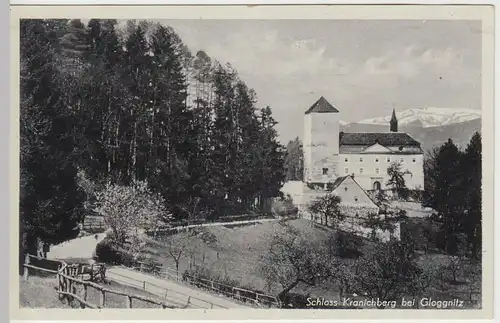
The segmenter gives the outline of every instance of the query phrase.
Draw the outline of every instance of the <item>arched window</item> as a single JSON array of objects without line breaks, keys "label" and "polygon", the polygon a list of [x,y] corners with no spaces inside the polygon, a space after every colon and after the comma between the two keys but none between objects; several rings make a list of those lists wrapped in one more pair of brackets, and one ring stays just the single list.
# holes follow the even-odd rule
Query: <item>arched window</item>
[{"label": "arched window", "polygon": [[381,183],[379,181],[375,181],[373,184],[373,190],[377,190],[377,191],[381,189]]}]

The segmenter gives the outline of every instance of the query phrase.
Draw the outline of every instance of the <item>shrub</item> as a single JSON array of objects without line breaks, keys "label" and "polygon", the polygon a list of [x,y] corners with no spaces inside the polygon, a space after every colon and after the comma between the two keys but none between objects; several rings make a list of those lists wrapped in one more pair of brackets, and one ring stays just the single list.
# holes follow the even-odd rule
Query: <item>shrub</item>
[{"label": "shrub", "polygon": [[357,258],[362,255],[361,249],[362,245],[361,239],[340,231],[336,234],[335,243],[335,255],[344,258]]},{"label": "shrub", "polygon": [[127,265],[131,265],[134,261],[134,256],[129,252],[120,247],[116,242],[109,238],[106,238],[97,244],[95,252],[95,256],[97,261],[109,264],[113,264],[120,265],[120,264]]},{"label": "shrub", "polygon": [[271,208],[273,215],[278,216],[284,217],[287,216],[296,216],[298,213],[298,209],[293,203],[292,199],[288,194],[288,196],[280,198],[274,199]]},{"label": "shrub", "polygon": [[281,304],[281,307],[285,308],[304,309],[309,307],[307,307],[309,295],[304,295],[297,293],[288,293],[283,295],[282,295],[279,300]]}]

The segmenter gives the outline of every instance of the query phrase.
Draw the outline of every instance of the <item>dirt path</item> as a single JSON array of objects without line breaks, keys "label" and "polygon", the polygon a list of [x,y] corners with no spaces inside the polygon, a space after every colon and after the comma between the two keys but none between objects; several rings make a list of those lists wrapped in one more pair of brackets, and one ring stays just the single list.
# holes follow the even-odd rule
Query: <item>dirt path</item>
[{"label": "dirt path", "polygon": [[59,245],[51,246],[50,250],[47,254],[47,259],[62,259],[60,260],[75,258],[88,259],[92,259],[93,253],[95,250],[97,244],[105,237],[105,233],[98,234],[96,239],[95,235],[92,235],[74,239],[60,244]]},{"label": "dirt path", "polygon": [[[51,247],[47,255],[48,259],[69,259],[71,258],[92,259],[93,253],[97,244],[105,237],[106,233],[101,233],[97,235],[97,239],[92,235],[74,239]],[[244,224],[259,223],[279,221],[277,220],[279,219],[271,218],[270,219],[250,220],[227,222],[208,223],[171,228],[168,230],[180,230],[188,228],[234,225],[235,226]]]},{"label": "dirt path", "polygon": [[114,266],[116,267],[108,267],[106,273],[106,277],[117,282],[131,286],[144,289],[153,294],[163,297],[167,296],[166,299],[170,302],[175,303],[183,308],[188,302],[188,298],[190,304],[187,308],[201,308],[208,309],[212,308],[216,309],[225,308],[250,308],[246,306],[230,300],[222,296],[218,296],[184,285],[168,280],[159,278],[122,267]]}]

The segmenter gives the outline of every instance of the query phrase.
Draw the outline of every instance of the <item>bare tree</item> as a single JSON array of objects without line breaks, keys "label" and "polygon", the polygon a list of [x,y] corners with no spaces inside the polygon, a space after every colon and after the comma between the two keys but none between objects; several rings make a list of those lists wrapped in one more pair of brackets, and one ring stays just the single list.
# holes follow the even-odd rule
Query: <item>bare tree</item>
[{"label": "bare tree", "polygon": [[189,225],[199,219],[204,219],[208,215],[209,211],[200,204],[202,198],[198,197],[193,197],[191,196],[186,202],[178,206],[186,215],[187,217],[187,224]]},{"label": "bare tree", "polygon": [[277,295],[279,300],[283,301],[291,290],[299,284],[304,284],[307,286],[313,286],[323,281],[332,275],[333,271],[333,258],[329,257],[328,249],[325,243],[318,243],[317,241],[309,239],[304,233],[301,234],[297,229],[288,224],[283,224],[283,230],[279,232],[275,232],[267,253],[262,256],[261,270],[266,280],[269,288],[275,283],[281,284],[281,290]]},{"label": "bare tree", "polygon": [[186,232],[181,232],[177,234],[169,237],[165,240],[165,246],[167,247],[167,251],[174,261],[175,262],[177,278],[179,278],[179,268],[181,260],[189,253],[190,239],[190,234]]},{"label": "bare tree", "polygon": [[422,270],[416,262],[416,255],[411,245],[402,243],[398,241],[391,241],[387,243],[381,243],[368,252],[364,253],[362,257],[358,259],[355,280],[359,291],[371,298],[377,298],[383,301],[394,300],[413,291],[415,282],[422,273]]},{"label": "bare tree", "polygon": [[[335,195],[331,194],[326,195],[318,198],[311,203],[308,208],[312,214],[318,214],[321,218],[321,224],[334,226],[340,221],[344,220],[345,216],[341,213],[340,206],[341,198]],[[332,222],[328,223],[329,218]]]}]

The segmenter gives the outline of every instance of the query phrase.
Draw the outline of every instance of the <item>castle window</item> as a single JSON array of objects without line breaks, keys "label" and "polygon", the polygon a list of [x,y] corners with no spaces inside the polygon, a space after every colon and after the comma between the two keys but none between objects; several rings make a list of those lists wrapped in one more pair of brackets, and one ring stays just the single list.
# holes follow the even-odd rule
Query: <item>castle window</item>
[{"label": "castle window", "polygon": [[344,190],[347,191],[348,189],[348,187],[345,187]]},{"label": "castle window", "polygon": [[360,162],[361,164],[363,162],[363,158],[361,156],[359,160]]},{"label": "castle window", "polygon": [[328,173],[328,168],[324,168],[322,169],[323,175],[327,175]]},{"label": "castle window", "polygon": [[348,162],[348,158],[346,156],[345,160],[346,164]]},{"label": "castle window", "polygon": [[349,170],[348,168],[343,169],[345,170],[345,174],[348,174]]},{"label": "castle window", "polygon": [[363,168],[359,168],[359,173],[362,174],[363,172]]},{"label": "castle window", "polygon": [[376,164],[377,163],[379,162],[379,158],[377,156],[375,159]]},{"label": "castle window", "polygon": [[358,197],[354,197],[354,201],[357,202],[358,202]]},{"label": "castle window", "polygon": [[376,174],[380,174],[380,169],[378,168],[375,169]]},{"label": "castle window", "polygon": [[391,158],[389,157],[387,157],[387,162],[390,163],[391,162]]},{"label": "castle window", "polygon": [[412,159],[413,163],[416,163],[416,158],[414,158]]}]

